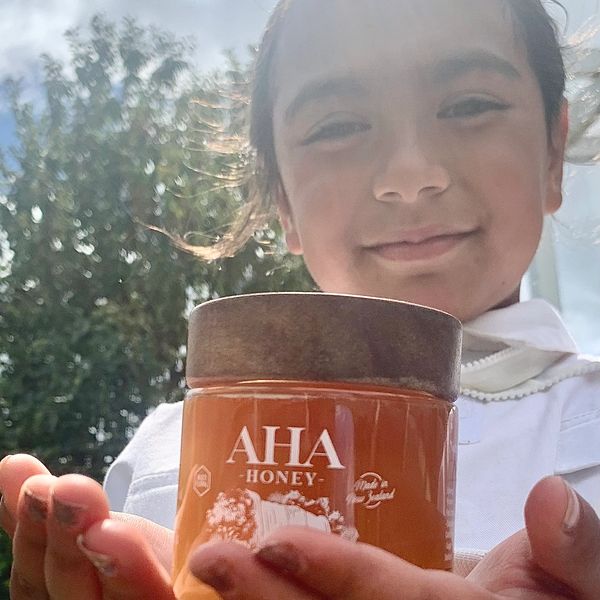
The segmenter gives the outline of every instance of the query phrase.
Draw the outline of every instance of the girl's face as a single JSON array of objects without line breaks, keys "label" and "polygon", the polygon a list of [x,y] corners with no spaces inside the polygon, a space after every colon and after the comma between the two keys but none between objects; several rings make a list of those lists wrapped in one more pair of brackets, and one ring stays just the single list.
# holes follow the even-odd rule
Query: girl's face
[{"label": "girl's face", "polygon": [[467,321],[490,309],[518,301],[520,281],[538,246],[544,216],[560,207],[566,115],[548,137],[541,91],[507,9],[500,0],[433,0],[414,2],[371,0],[303,0],[292,6],[280,42],[273,74],[275,150],[285,192],[279,202],[290,251],[303,254],[309,270],[323,291],[386,297],[434,306]]}]

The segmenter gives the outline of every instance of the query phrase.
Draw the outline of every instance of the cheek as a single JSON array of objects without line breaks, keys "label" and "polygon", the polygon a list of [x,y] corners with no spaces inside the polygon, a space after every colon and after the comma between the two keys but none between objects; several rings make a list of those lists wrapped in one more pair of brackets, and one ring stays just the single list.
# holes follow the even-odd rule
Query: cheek
[{"label": "cheek", "polygon": [[514,218],[526,220],[537,214],[542,215],[547,183],[547,149],[544,127],[534,128],[529,124],[517,120],[509,127],[504,127],[480,136],[476,134],[464,136],[460,141],[456,141],[453,156],[458,157],[455,170],[459,175],[461,185],[470,189],[471,193],[482,201],[486,210],[493,214],[510,214]]},{"label": "cheek", "polygon": [[332,235],[349,223],[361,204],[368,201],[368,186],[369,176],[364,167],[350,160],[330,157],[322,157],[318,160],[312,157],[292,156],[285,162],[292,168],[282,169],[282,176],[294,219],[299,228],[307,229],[311,225],[319,229],[329,228]]},{"label": "cheek", "polygon": [[540,180],[527,166],[525,157],[520,161],[515,160],[516,156],[506,160],[496,160],[494,171],[479,181],[480,186],[477,196],[480,200],[479,209],[482,215],[482,224],[487,233],[487,247],[494,254],[494,259],[500,270],[511,271],[522,271],[526,270],[537,248],[543,223],[543,214],[541,196],[543,192]]},{"label": "cheek", "polygon": [[[480,258],[482,264],[487,263],[487,270],[492,264],[500,285],[516,285],[530,264],[538,245],[544,218],[544,200],[546,192],[545,165],[547,161],[545,131],[542,127],[542,136],[537,130],[532,134],[530,126],[499,129],[494,135],[480,138],[474,136],[463,138],[455,171],[459,180],[458,186],[471,201],[469,210],[478,214],[482,228],[485,232],[485,242]],[[459,153],[457,145],[455,157]]]}]

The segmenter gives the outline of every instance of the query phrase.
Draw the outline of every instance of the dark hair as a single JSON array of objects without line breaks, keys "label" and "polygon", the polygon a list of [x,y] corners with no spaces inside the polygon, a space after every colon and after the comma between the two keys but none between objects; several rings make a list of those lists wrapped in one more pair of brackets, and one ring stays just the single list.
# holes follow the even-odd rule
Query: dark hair
[{"label": "dark hair", "polygon": [[[547,125],[550,130],[558,117],[563,103],[566,83],[566,72],[556,24],[548,13],[540,0],[504,0],[513,15],[515,25],[526,45],[530,65],[539,83],[545,108],[545,112]],[[548,0],[553,4],[559,7],[566,13],[564,6],[557,0]]]},{"label": "dark hair", "polygon": [[[256,56],[249,113],[249,141],[253,156],[253,172],[247,184],[250,188],[244,211],[225,239],[213,246],[210,257],[204,252],[193,252],[200,256],[212,258],[216,255],[231,256],[251,237],[257,227],[268,222],[272,216],[277,194],[283,191],[274,145],[272,110],[273,110],[272,85],[273,66],[278,49],[278,44],[288,11],[295,0],[279,0],[269,20]],[[546,122],[549,132],[559,116],[564,95],[566,79],[565,68],[556,24],[547,11],[541,0],[502,0],[509,10],[515,25],[516,34],[524,40],[530,64],[540,86],[545,109]],[[547,0],[552,4],[565,10],[559,0]]]}]

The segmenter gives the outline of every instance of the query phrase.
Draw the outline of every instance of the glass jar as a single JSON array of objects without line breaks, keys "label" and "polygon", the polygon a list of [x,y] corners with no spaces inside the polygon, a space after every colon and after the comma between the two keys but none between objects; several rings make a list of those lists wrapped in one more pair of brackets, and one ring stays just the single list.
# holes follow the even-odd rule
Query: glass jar
[{"label": "glass jar", "polygon": [[396,301],[323,294],[277,294],[230,297],[200,305],[191,316],[186,374],[190,391],[185,399],[174,562],[175,593],[178,598],[219,598],[190,575],[185,564],[191,548],[210,540],[236,540],[255,550],[276,527],[299,525],[375,545],[424,568],[451,569],[453,557],[453,532],[456,465],[456,411],[452,401],[457,397],[460,359],[461,326],[453,317],[435,310]]}]

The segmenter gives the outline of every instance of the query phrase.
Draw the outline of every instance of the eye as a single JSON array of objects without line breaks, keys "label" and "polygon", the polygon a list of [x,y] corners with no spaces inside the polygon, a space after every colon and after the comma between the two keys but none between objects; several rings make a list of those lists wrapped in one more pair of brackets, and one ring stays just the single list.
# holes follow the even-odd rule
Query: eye
[{"label": "eye", "polygon": [[324,125],[309,135],[302,143],[302,145],[308,145],[315,142],[322,141],[331,141],[342,140],[355,134],[370,130],[371,126],[365,123],[354,121],[343,121],[339,122],[335,122]]},{"label": "eye", "polygon": [[457,118],[459,119],[464,118],[475,117],[491,111],[504,111],[511,107],[507,104],[489,99],[473,97],[459,101],[444,109],[438,113],[438,118],[450,119]]}]

